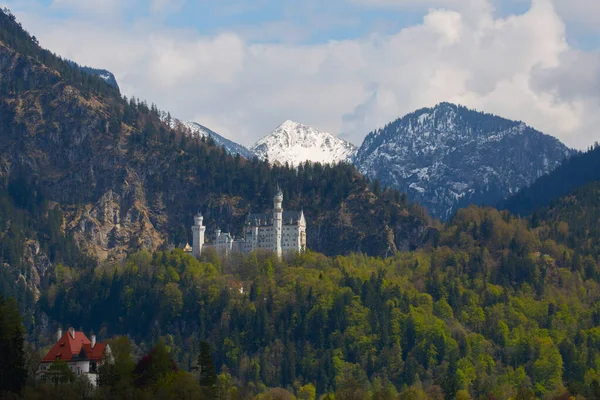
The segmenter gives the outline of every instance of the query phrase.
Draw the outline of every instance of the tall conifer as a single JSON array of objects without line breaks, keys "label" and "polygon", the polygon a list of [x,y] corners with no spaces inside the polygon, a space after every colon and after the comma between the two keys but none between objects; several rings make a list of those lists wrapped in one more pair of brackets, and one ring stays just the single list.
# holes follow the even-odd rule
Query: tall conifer
[{"label": "tall conifer", "polygon": [[200,378],[199,382],[203,389],[204,398],[209,399],[216,399],[217,397],[216,374],[211,352],[210,345],[206,342],[202,341],[200,345],[200,354],[198,358],[198,363],[200,370]]},{"label": "tall conifer", "polygon": [[0,295],[0,361],[0,393],[5,391],[12,392],[19,392],[24,385],[27,377],[27,370],[25,366],[24,347],[24,330],[22,324],[21,317],[15,300],[13,298],[6,300]]}]

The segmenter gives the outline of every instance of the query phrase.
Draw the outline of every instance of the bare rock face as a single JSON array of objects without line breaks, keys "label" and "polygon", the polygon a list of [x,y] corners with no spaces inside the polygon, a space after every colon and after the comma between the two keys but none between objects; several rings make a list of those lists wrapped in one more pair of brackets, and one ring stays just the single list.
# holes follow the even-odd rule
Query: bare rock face
[{"label": "bare rock face", "polygon": [[21,280],[33,291],[36,302],[39,297],[42,280],[52,271],[53,266],[47,254],[41,250],[40,243],[36,240],[29,240],[25,242],[24,265],[29,266],[19,274],[19,279]]},{"label": "bare rock face", "polygon": [[128,252],[143,249],[154,251],[166,240],[157,230],[151,221],[148,207],[140,200],[134,200],[132,204],[128,204],[127,196],[124,197],[110,190],[102,195],[96,204],[84,206],[82,211],[75,214],[69,227],[75,238],[81,247],[96,255],[101,260],[113,260],[125,257]]}]

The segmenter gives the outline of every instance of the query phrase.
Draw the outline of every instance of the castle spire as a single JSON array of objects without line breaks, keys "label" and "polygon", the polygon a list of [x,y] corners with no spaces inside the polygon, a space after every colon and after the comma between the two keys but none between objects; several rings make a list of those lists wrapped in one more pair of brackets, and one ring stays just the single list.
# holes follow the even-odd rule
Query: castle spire
[{"label": "castle spire", "polygon": [[281,190],[277,184],[277,191],[274,197],[273,224],[274,236],[275,242],[273,247],[273,251],[277,254],[278,258],[282,256],[283,214],[282,201],[283,203],[283,194]]},{"label": "castle spire", "polygon": [[194,224],[192,227],[193,238],[192,241],[192,255],[197,258],[201,255],[203,246],[204,246],[205,226],[203,226],[203,216],[199,211],[194,218]]}]

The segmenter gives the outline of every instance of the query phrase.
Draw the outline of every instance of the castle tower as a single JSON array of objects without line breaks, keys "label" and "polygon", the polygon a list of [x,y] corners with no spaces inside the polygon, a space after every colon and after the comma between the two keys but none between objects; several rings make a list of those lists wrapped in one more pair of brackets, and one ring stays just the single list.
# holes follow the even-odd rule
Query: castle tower
[{"label": "castle tower", "polygon": [[275,237],[274,250],[278,257],[282,257],[282,244],[283,212],[282,205],[283,199],[283,195],[282,191],[278,188],[275,196],[274,197],[273,224],[274,234]]},{"label": "castle tower", "polygon": [[299,238],[298,236],[299,244],[298,251],[301,252],[305,252],[306,250],[306,220],[304,215],[303,208],[300,212],[300,216],[298,222],[298,228]]},{"label": "castle tower", "polygon": [[259,237],[259,227],[257,223],[252,229],[253,229],[252,236],[252,251],[258,249]]},{"label": "castle tower", "polygon": [[194,224],[192,227],[193,236],[192,247],[192,255],[197,258],[202,254],[202,248],[204,244],[205,226],[203,226],[203,217],[199,212],[194,218]]}]

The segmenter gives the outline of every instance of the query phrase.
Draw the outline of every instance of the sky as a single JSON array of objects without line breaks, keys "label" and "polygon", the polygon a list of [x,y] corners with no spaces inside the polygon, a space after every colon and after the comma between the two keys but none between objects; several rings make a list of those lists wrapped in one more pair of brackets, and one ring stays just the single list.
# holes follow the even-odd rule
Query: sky
[{"label": "sky", "polygon": [[286,120],[298,121],[360,145],[367,133],[412,111],[447,101],[521,121],[543,132],[557,137],[571,147],[585,149],[600,139],[600,0],[141,0],[0,0],[0,4],[9,8],[42,46],[84,65],[113,71],[124,95],[142,98],[180,119],[195,121],[241,144],[250,145]]}]

